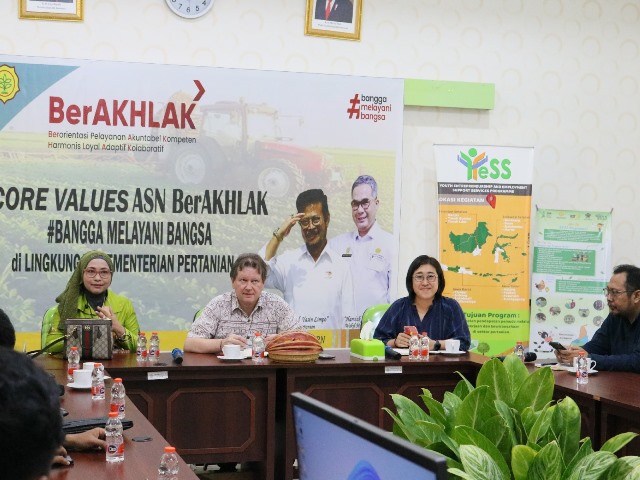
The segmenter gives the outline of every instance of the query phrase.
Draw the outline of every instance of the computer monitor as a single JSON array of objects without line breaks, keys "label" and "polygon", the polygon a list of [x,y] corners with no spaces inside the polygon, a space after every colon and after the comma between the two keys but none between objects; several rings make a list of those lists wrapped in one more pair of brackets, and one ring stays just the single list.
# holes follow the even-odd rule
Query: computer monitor
[{"label": "computer monitor", "polygon": [[443,480],[448,478],[445,457],[429,451],[355,417],[300,393],[291,394],[296,437],[299,473],[300,480],[318,480],[322,479],[341,480],[392,480],[397,479],[426,480]]}]

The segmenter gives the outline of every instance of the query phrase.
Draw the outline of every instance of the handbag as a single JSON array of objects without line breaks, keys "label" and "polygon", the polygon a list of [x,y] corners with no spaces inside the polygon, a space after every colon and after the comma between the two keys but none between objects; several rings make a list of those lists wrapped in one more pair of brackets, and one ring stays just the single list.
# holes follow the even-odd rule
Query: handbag
[{"label": "handbag", "polygon": [[82,359],[93,360],[100,360],[111,359],[113,354],[113,348],[112,327],[111,320],[107,319],[66,319],[64,330],[65,336],[65,358],[67,358],[71,347],[77,347]]}]

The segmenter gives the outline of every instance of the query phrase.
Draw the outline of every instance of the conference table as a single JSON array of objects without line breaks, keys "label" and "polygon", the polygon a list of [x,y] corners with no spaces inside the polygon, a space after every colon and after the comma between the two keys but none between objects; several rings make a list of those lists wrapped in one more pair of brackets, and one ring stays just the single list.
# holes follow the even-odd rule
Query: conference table
[{"label": "conference table", "polygon": [[[297,364],[267,361],[257,366],[251,360],[225,361],[214,355],[185,353],[183,364],[175,364],[167,351],[155,362],[138,362],[133,354],[117,354],[104,364],[111,377],[122,377],[130,400],[165,440],[175,448],[187,463],[211,463],[232,462],[246,464],[256,480],[294,479],[295,441],[290,396],[291,392],[301,392],[387,430],[392,430],[392,420],[382,407],[393,409],[391,394],[399,393],[419,402],[422,388],[428,388],[436,399],[442,400],[446,391],[453,390],[462,375],[474,383],[479,369],[489,358],[472,352],[462,355],[432,354],[427,362],[410,361],[407,356],[397,360],[366,361],[352,357],[347,349],[327,349],[336,359]],[[618,372],[601,372],[590,377],[589,385],[576,385],[575,377],[563,370],[554,373],[556,383],[555,398],[570,396],[581,407],[583,436],[589,435],[596,449],[612,436],[627,431],[640,432],[640,393],[634,388],[640,379],[638,374]],[[627,455],[640,455],[640,440],[636,439],[622,451]],[[48,369],[65,364],[60,358],[50,357],[43,360]]]},{"label": "conference table", "polygon": [[[125,449],[125,461],[115,464],[106,463],[105,451],[72,451],[68,452],[74,461],[73,465],[66,467],[54,467],[48,478],[52,480],[110,480],[153,479],[157,478],[157,468],[165,446],[170,445],[160,434],[132,402],[127,402],[125,419],[133,421],[133,427],[124,431]],[[109,393],[104,400],[92,400],[90,390],[77,390],[66,386],[64,394],[61,398],[61,406],[70,413],[64,419],[81,419],[106,417],[109,410]],[[179,478],[195,480],[198,478],[184,461],[180,458]],[[66,371],[58,368],[49,368],[50,372],[59,384],[67,384]],[[58,367],[63,362],[55,363],[47,361],[49,367]]]}]

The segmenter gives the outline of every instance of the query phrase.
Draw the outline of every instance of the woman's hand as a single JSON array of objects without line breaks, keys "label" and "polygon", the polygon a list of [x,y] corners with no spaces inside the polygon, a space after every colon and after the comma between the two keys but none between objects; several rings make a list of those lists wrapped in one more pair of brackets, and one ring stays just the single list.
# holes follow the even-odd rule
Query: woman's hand
[{"label": "woman's hand", "polygon": [[101,306],[96,309],[99,318],[111,320],[112,330],[119,338],[123,336],[126,332],[125,328],[123,326],[119,321],[115,313],[110,306]]}]

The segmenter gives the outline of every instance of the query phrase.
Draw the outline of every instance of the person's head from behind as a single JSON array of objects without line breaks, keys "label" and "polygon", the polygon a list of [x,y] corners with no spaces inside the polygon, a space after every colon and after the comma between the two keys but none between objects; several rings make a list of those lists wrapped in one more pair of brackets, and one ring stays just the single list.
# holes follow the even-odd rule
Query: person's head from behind
[{"label": "person's head from behind", "polygon": [[53,379],[27,356],[4,347],[0,347],[0,452],[0,477],[5,480],[26,480],[39,479],[47,476],[55,452],[62,443],[63,436],[61,427],[62,423],[57,385]]},{"label": "person's head from behind", "polygon": [[303,239],[308,248],[323,248],[326,243],[328,224],[329,226],[330,216],[327,197],[321,189],[313,189],[302,192],[298,196],[296,202],[297,213],[305,213],[299,222],[302,232]]},{"label": "person's head from behind", "polygon": [[416,301],[416,297],[423,300],[431,300],[440,298],[445,287],[445,281],[443,271],[441,266],[436,258],[425,255],[420,255],[413,260],[408,269],[406,277],[406,288],[412,301]]},{"label": "person's head from behind", "polygon": [[251,253],[245,253],[238,256],[232,266],[230,275],[232,282],[232,286],[240,303],[244,307],[248,307],[253,308],[257,302],[263,290],[267,272],[267,265],[259,255]]},{"label": "person's head from behind", "polygon": [[15,330],[7,314],[0,308],[0,347],[7,347],[11,349],[15,348],[16,338]]},{"label": "person's head from behind", "polygon": [[351,206],[352,208],[352,218],[361,236],[365,234],[371,229],[376,220],[376,215],[379,204],[378,195],[378,188],[376,180],[371,175],[361,175],[353,183],[351,192],[352,196]]}]

